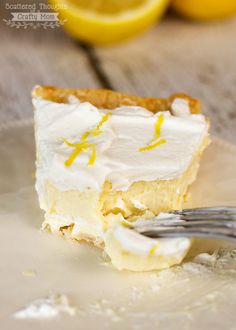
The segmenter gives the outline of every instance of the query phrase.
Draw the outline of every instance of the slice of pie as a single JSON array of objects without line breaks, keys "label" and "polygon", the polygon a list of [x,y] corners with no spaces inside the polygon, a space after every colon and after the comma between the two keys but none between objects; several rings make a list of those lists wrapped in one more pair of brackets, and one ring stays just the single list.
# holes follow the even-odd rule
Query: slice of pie
[{"label": "slice of pie", "polygon": [[177,94],[165,99],[136,97],[107,90],[76,90],[37,86],[32,92],[35,111],[35,131],[37,155],[36,168],[36,189],[38,193],[41,208],[45,211],[44,229],[64,235],[78,241],[85,240],[105,249],[113,264],[119,269],[142,270],[161,269],[181,262],[190,247],[191,242],[188,238],[165,239],[154,240],[140,235],[129,228],[131,222],[143,220],[147,221],[162,212],[181,208],[189,186],[196,178],[201,154],[209,143],[208,130],[208,121],[200,112],[199,102],[183,94]]}]

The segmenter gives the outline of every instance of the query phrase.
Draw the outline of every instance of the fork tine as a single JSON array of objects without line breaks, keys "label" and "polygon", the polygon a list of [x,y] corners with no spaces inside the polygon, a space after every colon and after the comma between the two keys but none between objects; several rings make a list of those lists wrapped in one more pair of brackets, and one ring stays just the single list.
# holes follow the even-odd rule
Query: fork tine
[{"label": "fork tine", "polygon": [[212,214],[219,215],[236,215],[236,207],[226,206],[222,206],[218,207],[208,207],[192,208],[180,210],[176,210],[169,212],[169,213],[181,215],[214,215]]},{"label": "fork tine", "polygon": [[175,227],[173,228],[182,227],[203,227],[201,226],[212,228],[216,227],[219,228],[236,228],[236,221],[234,220],[225,221],[217,220],[197,220],[183,221],[179,221],[173,220],[175,221],[167,220],[168,221],[162,220],[164,221],[153,222],[141,225],[134,226],[134,229],[142,230],[144,228],[150,228],[148,229],[154,228],[156,229],[159,228]]},{"label": "fork tine", "polygon": [[137,225],[132,228],[143,235],[153,238],[158,238],[197,237],[211,237],[232,240],[236,240],[236,207],[203,207],[205,208],[187,209],[179,211],[178,210],[170,212],[168,217],[158,218],[157,219],[153,218],[153,221]]},{"label": "fork tine", "polygon": [[180,219],[183,220],[189,221],[193,220],[197,220],[201,221],[201,220],[218,221],[216,220],[223,221],[235,221],[236,219],[236,215],[230,214],[188,214],[184,214],[180,216]]},{"label": "fork tine", "polygon": [[218,228],[211,229],[204,227],[193,228],[189,227],[191,228],[171,228],[162,230],[153,228],[148,230],[141,231],[141,233],[139,230],[139,233],[145,236],[152,238],[168,238],[189,237],[208,237],[224,239],[231,240],[236,240],[236,233],[235,229],[234,231],[230,228],[224,228],[224,231],[222,228],[216,229]]},{"label": "fork tine", "polygon": [[234,207],[208,207],[204,208],[197,208],[189,209],[177,210],[170,212],[170,214],[179,215],[182,220],[202,220],[200,219],[209,220],[236,220],[236,208]]}]

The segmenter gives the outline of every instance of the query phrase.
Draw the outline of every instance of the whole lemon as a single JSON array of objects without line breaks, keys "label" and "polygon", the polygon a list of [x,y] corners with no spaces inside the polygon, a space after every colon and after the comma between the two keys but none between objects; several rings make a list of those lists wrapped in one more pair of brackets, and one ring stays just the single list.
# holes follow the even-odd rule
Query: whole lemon
[{"label": "whole lemon", "polygon": [[224,18],[230,16],[236,15],[236,0],[172,0],[172,8],[174,8],[176,12],[190,19],[197,20],[211,20]]},{"label": "whole lemon", "polygon": [[169,3],[169,0],[48,0],[56,9],[55,9],[60,15],[60,19],[64,21],[64,27],[70,35],[77,39],[96,45],[102,45],[111,44],[124,41],[139,34],[155,23],[164,13]]}]

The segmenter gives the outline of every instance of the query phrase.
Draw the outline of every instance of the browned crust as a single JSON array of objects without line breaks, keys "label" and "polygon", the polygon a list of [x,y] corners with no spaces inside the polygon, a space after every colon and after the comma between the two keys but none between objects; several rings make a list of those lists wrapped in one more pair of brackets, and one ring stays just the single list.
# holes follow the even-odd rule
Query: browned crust
[{"label": "browned crust", "polygon": [[175,98],[182,98],[188,100],[190,108],[191,113],[200,113],[201,111],[200,102],[183,93],[174,94],[167,98],[153,98],[130,95],[110,90],[102,89],[64,89],[51,86],[36,86],[32,92],[32,97],[41,97],[46,100],[52,101],[58,103],[68,103],[68,96],[72,95],[78,98],[80,101],[84,102],[86,101],[91,103],[98,108],[113,109],[124,105],[141,106],[153,112],[171,110],[171,104]]}]

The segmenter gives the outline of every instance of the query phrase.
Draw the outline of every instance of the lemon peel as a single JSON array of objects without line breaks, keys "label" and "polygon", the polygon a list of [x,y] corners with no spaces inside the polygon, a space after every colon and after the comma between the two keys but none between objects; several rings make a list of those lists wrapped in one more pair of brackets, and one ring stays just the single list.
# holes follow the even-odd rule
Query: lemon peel
[{"label": "lemon peel", "polygon": [[79,143],[72,143],[67,140],[67,139],[63,138],[64,141],[67,146],[75,148],[74,150],[64,164],[68,167],[72,165],[76,158],[84,151],[91,149],[91,154],[88,161],[87,165],[90,166],[94,165],[94,164],[96,160],[96,149],[94,144],[90,143],[88,143],[87,139],[90,135],[97,136],[101,134],[102,132],[101,128],[103,124],[107,121],[111,113],[106,113],[102,118],[98,124],[92,129],[90,131],[86,131],[81,137],[81,142]]},{"label": "lemon peel", "polygon": [[101,127],[108,119],[111,114],[109,111],[108,113],[103,116],[101,120],[95,128],[91,130],[91,134],[94,136],[97,136],[101,134],[102,133],[101,128]]},{"label": "lemon peel", "polygon": [[63,22],[63,26],[72,37],[94,45],[106,45],[113,44],[127,40],[138,35],[157,22],[161,17],[167,8],[170,0],[95,0],[91,1],[85,0],[49,0],[49,3],[52,4],[59,16],[61,21]]},{"label": "lemon peel", "polygon": [[156,139],[160,137],[161,135],[161,127],[164,121],[164,116],[162,113],[158,118],[155,124],[155,131]]},{"label": "lemon peel", "polygon": [[172,0],[171,4],[174,10],[181,15],[187,18],[192,20],[205,21],[209,21],[226,18],[232,16],[236,14],[236,1],[234,0],[176,0]]},{"label": "lemon peel", "polygon": [[154,245],[150,248],[149,252],[149,256],[150,256],[154,255],[158,247],[158,245]]},{"label": "lemon peel", "polygon": [[164,122],[164,116],[162,113],[157,119],[154,128],[154,132],[155,136],[147,146],[139,148],[138,151],[140,152],[144,152],[155,148],[161,145],[166,143],[167,141],[164,139],[159,139],[161,136],[161,128]]}]

